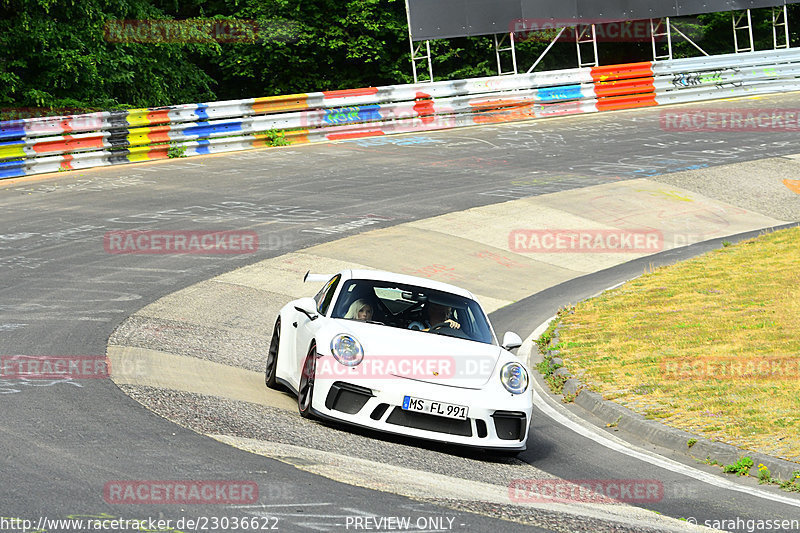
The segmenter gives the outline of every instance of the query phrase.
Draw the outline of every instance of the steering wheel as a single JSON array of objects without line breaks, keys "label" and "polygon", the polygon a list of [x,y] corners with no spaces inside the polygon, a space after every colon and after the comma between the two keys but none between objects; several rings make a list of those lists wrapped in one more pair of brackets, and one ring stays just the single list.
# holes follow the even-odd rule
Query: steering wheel
[{"label": "steering wheel", "polygon": [[429,328],[429,331],[433,331],[437,329],[443,328],[447,328],[454,329],[448,322],[441,322],[434,325]]}]

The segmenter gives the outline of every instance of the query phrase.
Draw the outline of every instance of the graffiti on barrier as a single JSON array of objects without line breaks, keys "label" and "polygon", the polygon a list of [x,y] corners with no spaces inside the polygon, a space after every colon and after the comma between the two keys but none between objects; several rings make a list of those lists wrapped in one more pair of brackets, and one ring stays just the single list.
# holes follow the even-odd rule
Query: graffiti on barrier
[{"label": "graffiti on barrier", "polygon": [[674,75],[671,82],[674,87],[681,88],[693,87],[705,84],[713,84],[718,88],[723,88],[727,86],[735,87],[739,87],[743,85],[743,81],[733,81],[731,78],[742,73],[739,68],[724,68],[710,71],[679,73]]}]

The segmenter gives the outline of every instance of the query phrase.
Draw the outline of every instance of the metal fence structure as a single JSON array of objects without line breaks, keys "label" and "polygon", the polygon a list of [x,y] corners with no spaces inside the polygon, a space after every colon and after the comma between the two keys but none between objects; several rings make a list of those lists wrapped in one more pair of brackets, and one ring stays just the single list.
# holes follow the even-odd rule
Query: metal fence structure
[{"label": "metal fence structure", "polygon": [[278,129],[291,144],[350,139],[537,118],[800,90],[800,49],[787,49],[660,61],[408,85],[399,85],[228,101],[0,122],[0,178],[14,177],[167,158],[178,155],[191,156],[267,147]]}]

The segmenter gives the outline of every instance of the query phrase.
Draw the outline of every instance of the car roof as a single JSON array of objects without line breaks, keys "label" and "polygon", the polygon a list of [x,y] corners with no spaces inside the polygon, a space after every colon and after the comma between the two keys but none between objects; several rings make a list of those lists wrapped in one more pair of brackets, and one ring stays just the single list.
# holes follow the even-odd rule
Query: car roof
[{"label": "car roof", "polygon": [[353,269],[340,272],[343,278],[350,279],[364,279],[395,282],[404,284],[420,286],[420,287],[442,291],[466,297],[476,301],[475,296],[468,290],[446,283],[425,278],[379,270]]}]

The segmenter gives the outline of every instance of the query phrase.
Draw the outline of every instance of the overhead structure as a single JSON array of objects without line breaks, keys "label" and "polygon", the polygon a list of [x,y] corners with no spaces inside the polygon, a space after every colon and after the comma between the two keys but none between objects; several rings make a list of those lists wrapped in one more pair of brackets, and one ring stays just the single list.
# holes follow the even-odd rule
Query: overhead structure
[{"label": "overhead structure", "polygon": [[[419,64],[426,64],[428,79],[433,80],[432,57],[427,43],[432,40],[462,37],[493,35],[498,66],[498,74],[516,74],[515,33],[547,29],[572,28],[577,50],[579,67],[597,66],[597,28],[605,24],[628,21],[650,21],[650,33],[648,37],[652,40],[654,60],[672,59],[672,33],[685,39],[705,54],[703,50],[671,22],[669,18],[716,12],[732,12],[735,52],[753,51],[752,23],[749,10],[759,8],[773,8],[773,40],[775,48],[789,48],[789,34],[786,13],[787,4],[800,3],[800,0],[673,0],[666,2],[659,0],[484,0],[406,0],[408,23],[415,83]],[[510,54],[512,70],[504,70],[500,55],[504,52]],[[655,44],[658,39],[661,49]]]}]

